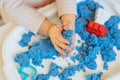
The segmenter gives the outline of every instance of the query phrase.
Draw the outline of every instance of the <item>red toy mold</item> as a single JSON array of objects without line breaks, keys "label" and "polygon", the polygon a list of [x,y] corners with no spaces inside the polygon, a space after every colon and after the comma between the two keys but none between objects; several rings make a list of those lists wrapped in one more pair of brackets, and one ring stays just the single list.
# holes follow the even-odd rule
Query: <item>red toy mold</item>
[{"label": "red toy mold", "polygon": [[86,29],[90,34],[94,34],[99,37],[105,37],[107,34],[107,30],[104,25],[102,25],[93,21],[90,21],[88,24]]}]

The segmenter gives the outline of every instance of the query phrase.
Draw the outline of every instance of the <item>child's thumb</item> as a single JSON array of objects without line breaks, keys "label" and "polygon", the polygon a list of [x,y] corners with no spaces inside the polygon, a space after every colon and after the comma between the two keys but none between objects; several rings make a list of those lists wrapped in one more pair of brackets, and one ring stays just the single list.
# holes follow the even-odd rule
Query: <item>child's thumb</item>
[{"label": "child's thumb", "polygon": [[63,24],[63,29],[66,30],[73,30],[73,26],[69,24],[65,24],[64,26]]}]

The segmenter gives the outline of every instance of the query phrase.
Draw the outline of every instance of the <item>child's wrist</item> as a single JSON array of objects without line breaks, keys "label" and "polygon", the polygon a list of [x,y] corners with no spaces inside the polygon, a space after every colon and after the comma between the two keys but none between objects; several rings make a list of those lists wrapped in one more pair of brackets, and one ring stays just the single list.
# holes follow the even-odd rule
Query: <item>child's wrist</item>
[{"label": "child's wrist", "polygon": [[44,23],[41,25],[39,31],[38,29],[38,34],[41,34],[45,36],[48,36],[48,31],[51,26],[52,24],[53,26],[53,23],[46,19],[42,22]]},{"label": "child's wrist", "polygon": [[50,38],[50,35],[53,28],[55,25],[56,24],[52,24],[52,26],[51,24],[48,30],[48,33],[47,33]]}]

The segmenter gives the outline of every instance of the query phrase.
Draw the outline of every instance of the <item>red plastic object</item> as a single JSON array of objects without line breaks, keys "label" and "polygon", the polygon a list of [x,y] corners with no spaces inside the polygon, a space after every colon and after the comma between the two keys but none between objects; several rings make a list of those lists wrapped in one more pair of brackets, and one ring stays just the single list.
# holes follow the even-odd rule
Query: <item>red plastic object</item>
[{"label": "red plastic object", "polygon": [[107,30],[104,25],[102,25],[93,21],[90,21],[88,24],[86,29],[90,34],[94,34],[99,37],[105,37],[107,34]]}]

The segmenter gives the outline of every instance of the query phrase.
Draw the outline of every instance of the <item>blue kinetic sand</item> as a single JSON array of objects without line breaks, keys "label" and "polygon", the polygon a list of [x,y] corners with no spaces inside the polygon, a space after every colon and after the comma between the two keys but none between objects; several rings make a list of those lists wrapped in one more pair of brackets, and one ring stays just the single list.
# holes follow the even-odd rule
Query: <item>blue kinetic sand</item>
[{"label": "blue kinetic sand", "polygon": [[[63,37],[69,41],[69,42],[68,46],[72,46],[73,42],[72,37],[73,39],[74,31],[72,30],[66,30],[68,31],[63,31]],[[70,51],[66,50],[65,49],[66,54],[66,58],[68,56],[68,52]]]},{"label": "blue kinetic sand", "polygon": [[59,75],[60,73],[59,72],[60,68],[61,70],[62,68],[54,63],[52,63],[50,67],[49,73],[47,74],[39,74],[36,79],[37,80],[49,80],[50,76],[53,76],[54,77]]},{"label": "blue kinetic sand", "polygon": [[72,39],[74,32],[73,30],[66,30],[68,31],[63,31],[63,37],[69,41],[69,44],[67,45],[71,46],[72,44]]},{"label": "blue kinetic sand", "polygon": [[102,77],[103,72],[99,72],[101,73],[94,74],[96,73],[87,75],[86,80],[101,80],[101,75]]},{"label": "blue kinetic sand", "polygon": [[28,33],[24,33],[22,36],[22,38],[19,43],[20,46],[24,47],[28,46],[29,42],[30,42],[32,37],[34,34],[35,33],[29,32]]},{"label": "blue kinetic sand", "polygon": [[104,70],[108,70],[108,66],[107,62],[104,62],[103,70],[104,68]]},{"label": "blue kinetic sand", "polygon": [[70,76],[74,76],[76,72],[76,67],[75,66],[71,66],[69,67],[64,69],[62,73],[60,74],[59,75],[59,79],[61,80],[65,80],[69,79]]},{"label": "blue kinetic sand", "polygon": [[36,42],[29,46],[29,49],[27,53],[25,52],[24,52],[20,54],[16,55],[15,60],[17,62],[21,65],[25,66],[29,65],[29,61],[27,60],[31,59],[33,64],[37,66],[42,66],[42,60],[45,59],[56,59],[53,57],[57,56],[57,57],[61,55],[55,50],[55,49],[49,38],[48,38],[41,40],[37,42]]},{"label": "blue kinetic sand", "polygon": [[15,57],[15,61],[21,65],[19,66],[21,66],[24,67],[22,66],[28,67],[30,63],[30,58],[29,60],[28,52],[22,52],[21,54],[17,54]]}]

